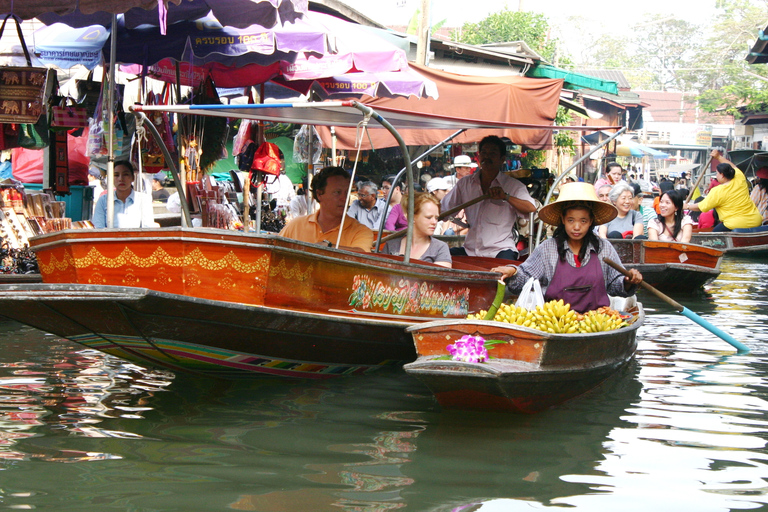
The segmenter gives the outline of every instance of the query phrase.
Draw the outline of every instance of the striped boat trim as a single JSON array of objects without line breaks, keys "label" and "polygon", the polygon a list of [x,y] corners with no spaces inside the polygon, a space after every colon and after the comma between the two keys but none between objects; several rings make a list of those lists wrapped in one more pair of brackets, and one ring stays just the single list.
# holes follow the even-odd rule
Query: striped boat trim
[{"label": "striped boat trim", "polygon": [[366,373],[381,366],[398,364],[398,361],[384,361],[378,365],[359,365],[333,364],[285,359],[278,359],[271,357],[237,352],[166,339],[152,339],[152,345],[143,338],[123,335],[105,335],[87,334],[67,338],[74,342],[143,365],[150,361],[158,365],[175,369],[182,368],[193,372],[219,376],[231,377],[239,373],[241,377],[250,374],[257,374],[296,378],[324,379],[337,376]]}]

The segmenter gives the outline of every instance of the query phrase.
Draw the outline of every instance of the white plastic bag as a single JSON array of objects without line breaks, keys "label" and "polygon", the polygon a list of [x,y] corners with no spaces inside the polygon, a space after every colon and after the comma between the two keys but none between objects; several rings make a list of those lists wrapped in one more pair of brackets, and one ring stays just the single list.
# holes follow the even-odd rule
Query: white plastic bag
[{"label": "white plastic bag", "polygon": [[515,304],[516,306],[525,308],[527,310],[531,311],[535,310],[537,306],[543,306],[545,302],[538,279],[530,278],[525,284]]}]

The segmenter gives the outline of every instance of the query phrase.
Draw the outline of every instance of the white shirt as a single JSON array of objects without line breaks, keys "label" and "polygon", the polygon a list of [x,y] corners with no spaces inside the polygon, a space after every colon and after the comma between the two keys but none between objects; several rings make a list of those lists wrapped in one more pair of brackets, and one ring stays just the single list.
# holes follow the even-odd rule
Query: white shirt
[{"label": "white shirt", "polygon": [[[129,228],[152,227],[157,226],[154,222],[152,199],[143,193],[137,193],[133,190],[123,203],[115,194],[114,201],[113,228]],[[96,228],[107,228],[107,202],[108,194],[103,194],[97,201],[92,222]]]},{"label": "white shirt", "polygon": [[[516,245],[517,240],[513,228],[517,219],[521,214],[505,200],[493,200],[487,199],[464,209],[469,228],[464,247],[469,256],[495,257],[499,252],[508,249],[517,250]],[[442,211],[446,211],[478,197],[483,194],[480,181],[481,173],[477,172],[459,180],[456,185],[441,201]],[[529,194],[523,183],[500,172],[489,187],[500,187],[511,196],[528,201],[535,206],[535,201]]]}]

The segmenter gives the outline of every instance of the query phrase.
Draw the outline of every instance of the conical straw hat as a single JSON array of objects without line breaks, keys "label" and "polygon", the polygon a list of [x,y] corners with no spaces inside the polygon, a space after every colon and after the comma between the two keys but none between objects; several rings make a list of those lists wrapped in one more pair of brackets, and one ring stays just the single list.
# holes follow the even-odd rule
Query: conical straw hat
[{"label": "conical straw hat", "polygon": [[585,182],[575,182],[565,184],[560,187],[560,193],[556,202],[548,204],[541,209],[538,214],[539,218],[545,223],[556,226],[560,225],[562,221],[562,213],[565,208],[576,205],[588,208],[592,211],[596,226],[597,225],[608,223],[618,215],[617,209],[611,204],[599,200],[597,196],[593,185]]}]

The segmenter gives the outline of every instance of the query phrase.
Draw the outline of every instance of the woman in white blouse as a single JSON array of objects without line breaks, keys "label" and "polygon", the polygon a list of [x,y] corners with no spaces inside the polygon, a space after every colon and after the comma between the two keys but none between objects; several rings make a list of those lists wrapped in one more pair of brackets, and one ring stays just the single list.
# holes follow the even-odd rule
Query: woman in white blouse
[{"label": "woman in white blouse", "polygon": [[684,199],[680,190],[671,190],[664,193],[660,199],[659,206],[659,215],[654,219],[649,220],[648,225],[648,237],[650,240],[673,241],[689,243],[691,239],[692,229],[692,220],[689,215],[685,214],[683,209]]}]

